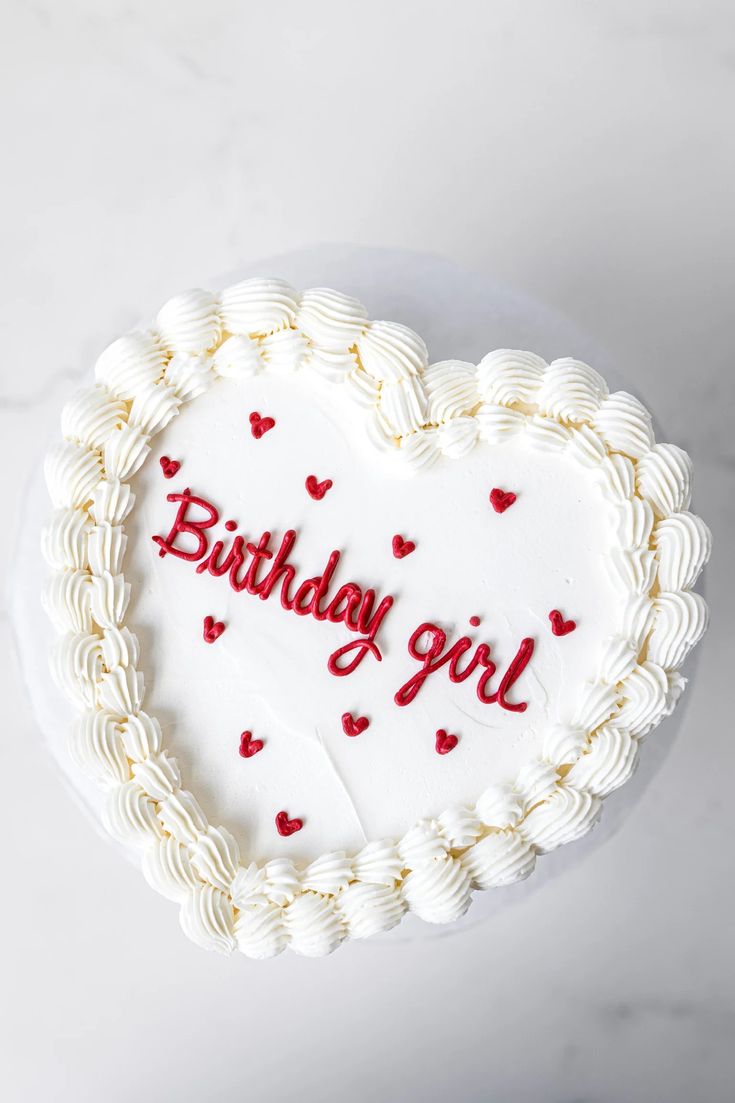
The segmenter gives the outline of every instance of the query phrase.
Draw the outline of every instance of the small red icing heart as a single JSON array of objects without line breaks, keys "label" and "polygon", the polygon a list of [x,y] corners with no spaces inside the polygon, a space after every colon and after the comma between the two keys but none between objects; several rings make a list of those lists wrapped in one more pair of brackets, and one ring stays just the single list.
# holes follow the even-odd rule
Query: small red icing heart
[{"label": "small red icing heart", "polygon": [[289,819],[286,811],[281,810],[275,817],[275,821],[278,832],[282,837],[287,837],[294,833],[299,831],[303,826],[302,820],[297,818]]},{"label": "small red icing heart", "polygon": [[211,644],[216,641],[225,629],[225,624],[220,621],[215,622],[212,616],[207,615],[204,619],[203,626],[203,637],[206,642]]},{"label": "small red icing heart", "polygon": [[577,623],[573,620],[564,620],[560,611],[555,609],[549,613],[549,619],[551,623],[552,631],[555,636],[563,636],[575,630]]},{"label": "small red icing heart", "polygon": [[254,411],[249,416],[250,425],[253,437],[258,440],[266,433],[274,427],[276,423],[274,418],[270,417],[262,417],[258,412]]},{"label": "small red icing heart", "polygon": [[263,740],[253,739],[251,731],[244,731],[241,735],[240,741],[239,754],[245,758],[250,758],[262,750],[264,745]]},{"label": "small red icing heart", "polygon": [[308,476],[305,482],[306,489],[312,499],[319,501],[323,499],[325,495],[333,485],[332,479],[326,479],[321,482],[317,481],[316,476],[312,474]]},{"label": "small red icing heart", "polygon": [[497,513],[504,513],[516,500],[516,494],[511,491],[504,491],[499,488],[493,488],[490,493],[489,498],[490,502]]},{"label": "small red icing heart", "polygon": [[435,746],[437,754],[444,755],[452,751],[458,745],[458,737],[453,734],[449,734],[443,729],[439,729],[436,733],[436,741]]},{"label": "small red icing heart", "polygon": [[362,716],[354,718],[350,712],[345,712],[342,717],[342,724],[345,735],[352,737],[357,736],[367,729],[370,722],[367,717]]},{"label": "small red icing heart", "polygon": [[401,535],[393,535],[392,544],[393,555],[399,560],[410,554],[414,551],[416,546],[414,542],[409,540],[404,540]]},{"label": "small red icing heart", "polygon": [[173,460],[166,456],[162,456],[159,461],[163,474],[166,479],[170,479],[174,477],[179,470],[181,465],[179,461]]}]

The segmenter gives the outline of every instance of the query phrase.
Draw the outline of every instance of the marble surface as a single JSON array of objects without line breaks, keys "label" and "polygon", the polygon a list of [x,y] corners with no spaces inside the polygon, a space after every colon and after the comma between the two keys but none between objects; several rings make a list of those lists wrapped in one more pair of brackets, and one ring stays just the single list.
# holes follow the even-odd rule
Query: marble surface
[{"label": "marble surface", "polygon": [[[211,4],[33,0],[4,6],[0,80],[7,169],[2,178],[0,461],[3,501],[1,648],[4,886],[0,923],[0,1057],[6,1099],[200,1099],[218,1091],[277,1100],[533,1100],[600,1103],[731,1099],[735,1016],[731,915],[735,897],[727,780],[735,767],[728,702],[734,593],[726,567],[735,532],[732,340],[735,148],[729,108],[735,89],[735,18],[728,3],[643,0],[605,5],[457,1],[430,13],[419,3]],[[62,402],[107,341],[171,293],[266,256],[322,240],[432,251],[547,302],[595,338],[696,463],[696,509],[714,529],[715,553],[705,584],[713,612],[674,746],[617,833],[516,905],[449,937],[348,946],[322,962],[287,955],[263,965],[205,955],[180,935],[171,909],[87,824],[41,740],[16,661],[8,610],[23,503]]]}]

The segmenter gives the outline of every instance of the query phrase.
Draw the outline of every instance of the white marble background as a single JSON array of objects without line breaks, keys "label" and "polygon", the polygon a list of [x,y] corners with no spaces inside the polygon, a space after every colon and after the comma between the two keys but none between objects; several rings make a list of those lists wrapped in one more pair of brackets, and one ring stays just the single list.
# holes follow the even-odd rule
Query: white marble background
[{"label": "white marble background", "polygon": [[732,346],[735,239],[735,14],[730,0],[525,0],[256,4],[223,0],[5,0],[0,7],[2,159],[0,216],[0,476],[3,503],[0,572],[8,579],[24,491],[71,386],[109,339],[173,292],[263,256],[326,240],[434,251],[541,298],[596,336],[697,466],[696,508],[712,526],[717,547],[705,587],[714,611],[676,744],[646,794],[614,838],[556,880],[485,923],[448,938],[345,947],[321,962],[288,955],[263,965],[205,955],[180,935],[172,909],[89,828],[43,748],[14,660],[6,597],[0,607],[2,903],[0,910],[0,1061],[4,1099],[28,1101],[263,1099],[582,1103],[730,1101],[734,1090],[733,872],[730,785],[735,765],[728,690],[732,682],[734,590],[726,567],[735,530]]}]

